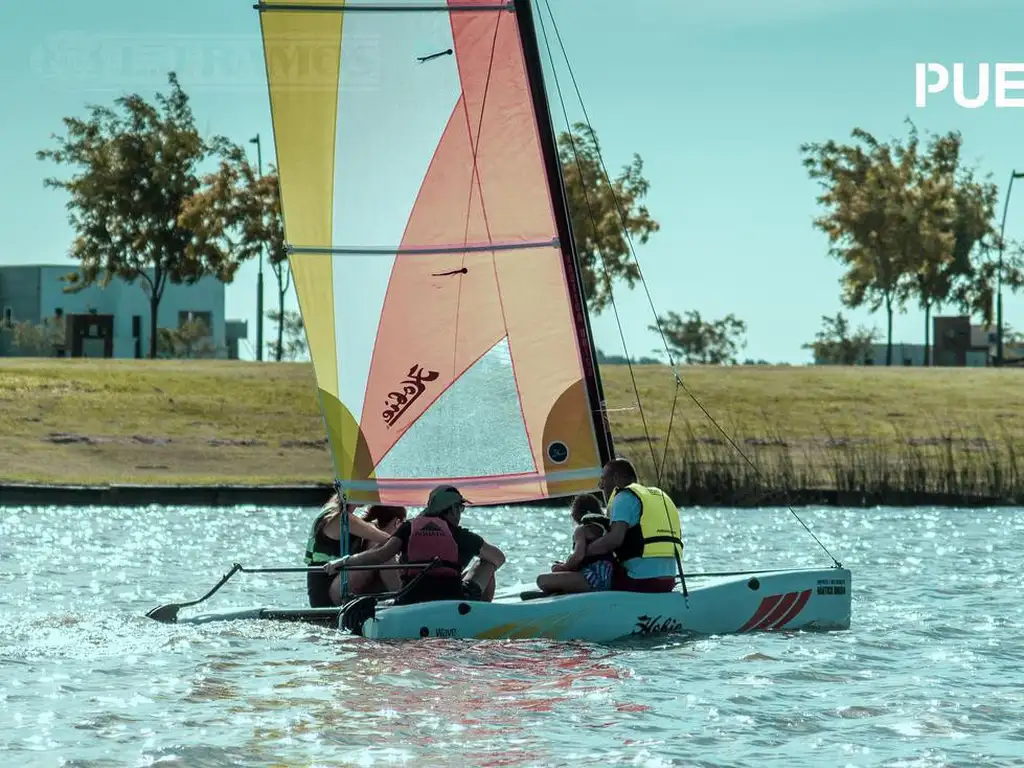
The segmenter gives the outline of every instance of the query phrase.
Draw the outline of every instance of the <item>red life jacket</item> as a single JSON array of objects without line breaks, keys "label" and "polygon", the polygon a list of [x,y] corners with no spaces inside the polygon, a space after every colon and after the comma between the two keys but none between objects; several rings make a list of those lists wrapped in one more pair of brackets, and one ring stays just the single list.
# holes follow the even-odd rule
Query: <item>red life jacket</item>
[{"label": "red life jacket", "polygon": [[[461,569],[458,561],[459,555],[457,542],[448,523],[440,518],[419,516],[410,521],[411,529],[410,536],[401,560],[407,563],[428,563],[435,559],[440,560],[440,564],[429,570],[428,576],[437,577],[457,578],[461,576]],[[411,578],[421,573],[422,569],[411,569],[402,571],[403,578]]]}]

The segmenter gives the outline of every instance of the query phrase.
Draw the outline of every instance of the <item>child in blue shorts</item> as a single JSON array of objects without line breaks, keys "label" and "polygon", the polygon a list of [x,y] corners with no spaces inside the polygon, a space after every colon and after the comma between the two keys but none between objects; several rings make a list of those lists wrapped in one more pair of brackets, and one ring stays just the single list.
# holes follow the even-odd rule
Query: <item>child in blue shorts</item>
[{"label": "child in blue shorts", "polygon": [[577,527],[574,532],[574,550],[564,563],[554,563],[551,573],[540,575],[537,580],[538,587],[545,593],[573,593],[608,590],[611,586],[613,567],[613,556],[609,554],[592,557],[586,557],[587,546],[590,542],[602,537],[607,533],[610,522],[596,497],[590,494],[576,496],[569,511]]}]

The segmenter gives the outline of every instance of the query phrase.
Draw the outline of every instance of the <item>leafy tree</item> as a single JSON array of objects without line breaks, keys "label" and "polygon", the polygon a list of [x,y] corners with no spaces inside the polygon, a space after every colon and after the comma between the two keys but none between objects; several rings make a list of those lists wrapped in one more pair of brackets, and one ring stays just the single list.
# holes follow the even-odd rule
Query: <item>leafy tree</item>
[{"label": "leafy tree", "polygon": [[[656,356],[642,356],[640,357],[620,355],[607,355],[599,347],[596,351],[597,362],[600,364],[611,365],[623,365],[628,364],[639,365],[662,364],[662,360]],[[652,354],[658,355],[657,350]]]},{"label": "leafy tree", "polygon": [[975,236],[973,226],[967,222],[977,214],[973,209],[958,209],[957,174],[962,137],[955,132],[931,138],[923,153],[916,128],[910,122],[910,136],[907,148],[903,152],[902,174],[897,189],[903,200],[902,214],[903,225],[898,237],[901,261],[906,265],[907,273],[900,289],[902,303],[914,297],[924,314],[924,365],[931,365],[930,338],[932,310],[949,300],[957,275],[963,269],[958,254],[965,244],[970,251]]},{"label": "leafy tree", "polygon": [[601,312],[612,300],[612,282],[622,279],[631,289],[640,277],[640,271],[631,253],[627,237],[642,244],[661,227],[642,202],[649,189],[649,183],[643,174],[643,161],[637,154],[610,183],[601,158],[600,147],[596,134],[586,123],[575,123],[571,131],[560,133],[558,143],[568,205],[579,255],[584,294],[587,298],[588,306],[595,313]]},{"label": "leafy tree", "polygon": [[12,335],[11,344],[13,350],[25,356],[54,356],[57,349],[63,346],[65,338],[65,326],[63,321],[57,316],[46,318],[42,323],[34,323],[30,321],[16,322],[10,330]]},{"label": "leafy tree", "polygon": [[178,329],[164,328],[158,329],[158,353],[164,357],[184,359],[211,358],[216,356],[217,348],[211,336],[211,330],[201,319],[193,318],[185,322]]},{"label": "leafy tree", "polygon": [[277,343],[273,341],[268,344],[269,350],[277,361],[286,360],[294,360],[304,356],[307,352],[307,345],[303,321],[300,313],[296,311],[269,311],[266,316],[277,325],[279,331]]},{"label": "leafy tree", "polygon": [[[999,269],[998,248],[993,244],[982,241],[969,257],[965,273],[960,276],[953,290],[952,298],[964,312],[980,316],[983,322],[990,325],[996,322],[996,298],[999,281]],[[1004,290],[1014,293],[1024,288],[1024,245],[1013,241],[1008,241],[1003,255],[1002,282]]]},{"label": "leafy tree", "polygon": [[[704,321],[699,312],[690,310],[685,313],[685,319],[675,312],[669,312],[663,317],[659,317],[660,328],[674,357],[681,358],[686,364],[706,364],[711,365],[736,364],[738,352],[747,345],[744,338],[747,328],[745,322],[730,314],[720,319],[712,321]],[[650,325],[649,330],[659,332],[659,325]]]},{"label": "leafy tree", "polygon": [[870,354],[878,335],[877,329],[868,329],[862,326],[853,329],[845,316],[840,312],[834,317],[822,316],[822,328],[816,333],[815,341],[802,345],[802,348],[812,350],[816,362],[839,365],[853,365],[864,361]]},{"label": "leafy tree", "polygon": [[[268,317],[285,318],[285,300],[291,281],[280,202],[279,177],[273,165],[269,173],[261,177],[248,161],[243,150],[235,147],[221,160],[218,170],[204,178],[204,191],[192,197],[182,216],[182,221],[196,232],[198,240],[234,254],[238,261],[258,259],[265,248],[277,284],[278,308],[277,313],[268,313]],[[289,345],[285,343],[286,326],[277,322],[277,343],[271,342],[268,346],[276,360],[280,362]]]},{"label": "leafy tree", "polygon": [[874,312],[884,306],[887,320],[887,343],[886,364],[891,366],[893,313],[906,301],[906,276],[911,272],[922,237],[922,230],[932,226],[928,207],[936,201],[934,193],[923,199],[921,190],[914,190],[918,151],[918,138],[913,132],[906,145],[898,141],[883,143],[863,129],[855,128],[852,133],[854,144],[842,145],[834,141],[803,144],[804,165],[812,179],[818,181],[824,190],[817,200],[827,211],[814,222],[829,238],[830,253],[847,268],[842,280],[844,305],[855,308],[866,305]]},{"label": "leafy tree", "polygon": [[239,264],[230,254],[209,240],[197,240],[193,231],[178,220],[186,204],[200,189],[199,168],[209,157],[230,147],[226,139],[204,140],[198,132],[191,106],[173,71],[168,75],[170,94],[157,94],[153,104],[136,93],[115,99],[114,108],[90,104],[87,118],[67,117],[63,120],[67,135],[55,136],[56,148],[37,151],[37,158],[77,169],[68,179],[46,178],[45,186],[67,191],[69,220],[76,233],[70,253],[79,263],[79,269],[66,277],[66,291],[73,292],[95,283],[105,286],[116,277],[131,283],[140,282],[150,304],[150,357],[156,357],[158,340],[157,313],[167,283],[194,283],[207,274],[229,283]]}]

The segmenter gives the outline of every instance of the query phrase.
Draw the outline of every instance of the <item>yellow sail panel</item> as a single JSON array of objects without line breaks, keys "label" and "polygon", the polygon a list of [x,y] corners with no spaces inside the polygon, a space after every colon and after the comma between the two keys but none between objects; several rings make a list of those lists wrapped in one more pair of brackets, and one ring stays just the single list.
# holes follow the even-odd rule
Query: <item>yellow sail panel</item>
[{"label": "yellow sail panel", "polygon": [[[335,145],[343,15],[336,12],[318,12],[278,10],[260,13],[286,240],[291,246],[314,246],[332,242]],[[335,328],[333,264],[330,258],[295,254],[289,259],[306,333],[337,476],[341,478],[352,477],[358,441],[358,424],[339,399],[337,347]],[[340,0],[277,0],[276,5],[340,5]]]}]

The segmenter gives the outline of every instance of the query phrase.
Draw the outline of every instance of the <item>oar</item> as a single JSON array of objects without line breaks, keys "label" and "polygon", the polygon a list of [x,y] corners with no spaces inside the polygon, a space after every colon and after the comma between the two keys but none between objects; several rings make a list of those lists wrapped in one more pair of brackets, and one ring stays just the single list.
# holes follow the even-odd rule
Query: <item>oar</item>
[{"label": "oar", "polygon": [[[213,595],[229,580],[238,572],[257,573],[323,573],[323,566],[299,567],[269,567],[251,568],[235,563],[231,569],[223,576],[217,584],[201,597],[195,600],[158,606],[145,614],[149,618],[165,623],[174,623],[177,619],[178,612],[183,608],[193,606],[205,601]],[[362,570],[426,569],[432,567],[435,563],[417,564],[400,564],[391,563],[378,565],[346,566],[339,570],[357,571]]]}]

